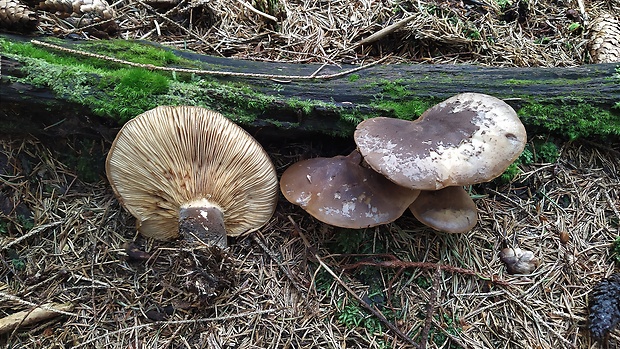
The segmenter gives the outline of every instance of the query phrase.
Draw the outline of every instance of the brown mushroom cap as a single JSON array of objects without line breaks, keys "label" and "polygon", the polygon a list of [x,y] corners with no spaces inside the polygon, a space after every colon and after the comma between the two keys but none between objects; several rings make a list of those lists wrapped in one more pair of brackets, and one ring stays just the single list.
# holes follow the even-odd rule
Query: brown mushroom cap
[{"label": "brown mushroom cap", "polygon": [[366,120],[358,125],[354,137],[359,149],[367,163],[375,170],[401,186],[424,190],[435,190],[450,186],[460,186],[489,181],[498,176],[516,159],[523,150],[526,142],[526,131],[514,110],[502,100],[487,95],[474,93],[463,93],[450,98],[429,109],[413,122],[397,119],[380,117]]},{"label": "brown mushroom cap", "polygon": [[449,233],[463,233],[472,229],[477,224],[477,208],[474,202],[466,191],[461,187],[447,187],[442,189],[434,191],[422,191],[418,197],[410,206],[410,210],[419,221],[428,226],[436,230]]},{"label": "brown mushroom cap", "polygon": [[[127,122],[118,134],[107,157],[106,168],[108,179],[119,201],[137,220],[138,229],[144,236],[162,240],[179,237],[180,211],[196,219],[185,223],[203,225],[222,214],[227,235],[235,236],[264,225],[274,213],[278,192],[277,175],[270,159],[259,143],[241,128],[220,114],[203,108],[186,106],[174,107],[165,106],[152,109]],[[213,230],[222,224],[214,222]]]},{"label": "brown mushroom cap", "polygon": [[328,224],[340,227],[355,229],[370,227],[391,222],[399,218],[417,196],[420,191],[400,187],[370,169],[360,166],[361,155],[355,151],[348,156],[338,156],[331,158],[315,158],[298,162],[287,168],[280,180],[281,191],[288,201],[300,206],[310,214],[319,220]]}]

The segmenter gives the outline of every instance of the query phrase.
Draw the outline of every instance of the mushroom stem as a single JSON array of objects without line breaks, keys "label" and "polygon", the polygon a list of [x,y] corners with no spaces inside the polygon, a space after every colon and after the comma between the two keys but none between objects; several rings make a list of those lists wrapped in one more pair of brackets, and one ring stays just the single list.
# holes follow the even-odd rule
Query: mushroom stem
[{"label": "mushroom stem", "polygon": [[181,206],[179,213],[179,233],[186,238],[192,239],[196,239],[208,246],[215,246],[224,249],[227,247],[227,237],[222,210],[219,206],[210,202],[206,199],[202,199],[196,201],[190,202]]}]

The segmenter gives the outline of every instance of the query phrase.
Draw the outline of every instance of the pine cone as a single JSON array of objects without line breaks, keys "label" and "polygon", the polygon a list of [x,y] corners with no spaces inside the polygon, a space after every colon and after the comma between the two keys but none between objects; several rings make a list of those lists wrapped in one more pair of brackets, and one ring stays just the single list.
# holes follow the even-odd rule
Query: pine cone
[{"label": "pine cone", "polygon": [[111,19],[114,14],[113,10],[105,0],[43,0],[37,4],[36,9],[52,12],[64,17],[69,17],[78,18],[82,20],[88,20],[86,24]]},{"label": "pine cone", "polygon": [[19,2],[19,0],[0,0],[0,27],[4,27],[10,29],[34,29],[34,28],[38,22],[38,18],[35,12],[31,10],[26,6]]},{"label": "pine cone", "polygon": [[590,27],[590,54],[594,63],[607,63],[620,62],[620,21],[610,14],[603,11],[591,24]]},{"label": "pine cone", "polygon": [[593,337],[600,341],[606,338],[610,331],[614,330],[620,321],[620,273],[615,273],[608,278],[600,281],[594,288],[589,295],[589,322],[588,327]]}]

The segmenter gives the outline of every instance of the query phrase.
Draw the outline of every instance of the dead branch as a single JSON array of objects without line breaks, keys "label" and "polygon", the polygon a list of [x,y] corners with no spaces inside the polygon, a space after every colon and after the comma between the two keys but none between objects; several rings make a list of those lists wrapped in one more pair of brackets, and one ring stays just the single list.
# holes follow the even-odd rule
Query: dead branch
[{"label": "dead branch", "polygon": [[441,273],[441,269],[437,268],[433,276],[433,280],[426,312],[426,317],[423,328],[420,335],[420,349],[426,349],[426,347],[434,313],[437,300],[437,294]]},{"label": "dead branch", "polygon": [[391,255],[382,254],[375,257],[386,257],[390,260],[382,261],[363,260],[352,264],[343,266],[343,269],[354,269],[363,266],[371,266],[391,268],[401,269],[404,268],[413,268],[430,270],[437,269],[448,272],[474,276],[501,286],[508,287],[513,287],[508,281],[498,278],[493,275],[489,276],[482,274],[472,270],[453,266],[427,262],[422,262],[402,261]]}]

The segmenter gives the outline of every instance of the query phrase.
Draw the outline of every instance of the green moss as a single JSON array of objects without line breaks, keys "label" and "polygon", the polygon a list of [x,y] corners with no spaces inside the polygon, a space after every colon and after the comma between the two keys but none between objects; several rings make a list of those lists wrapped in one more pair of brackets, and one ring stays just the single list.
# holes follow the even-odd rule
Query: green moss
[{"label": "green moss", "polygon": [[89,42],[78,45],[79,48],[87,51],[109,56],[136,63],[146,64],[150,64],[158,66],[167,66],[175,64],[182,64],[186,66],[189,64],[193,64],[192,61],[178,57],[171,51],[147,44],[143,43],[126,40],[116,39],[116,40]]},{"label": "green moss", "polygon": [[[139,68],[132,68],[94,58],[73,56],[52,50],[38,48],[29,43],[19,43],[0,38],[0,47],[5,54],[22,62],[27,74],[16,81],[47,88],[65,99],[91,108],[94,113],[123,122],[158,105],[197,105],[217,110],[238,123],[249,124],[259,118],[269,120],[268,111],[284,107],[299,111],[302,122],[314,117],[317,110],[340,117],[341,129],[332,131],[339,136],[349,136],[354,126],[365,118],[383,115],[409,120],[415,119],[427,109],[439,101],[432,98],[421,98],[408,88],[413,81],[401,79],[391,81],[385,80],[365,85],[375,91],[374,102],[352,108],[328,101],[304,100],[279,96],[277,91],[273,95],[256,92],[242,83],[224,82],[208,77],[184,73],[171,73]],[[577,106],[568,106],[568,102],[575,103],[570,96],[566,96],[555,105],[525,104],[519,113],[525,123],[540,128],[545,132],[564,134],[571,139],[620,134],[620,121],[618,115],[608,111],[577,102]],[[186,67],[196,63],[177,56],[167,50],[151,45],[121,40],[78,44],[78,48],[134,62],[161,66],[176,65]],[[531,81],[512,79],[507,84],[531,84]],[[360,79],[360,74],[351,74],[347,79],[351,83]],[[618,77],[612,77],[609,83],[617,83]],[[450,79],[450,77],[436,76],[435,79]],[[278,84],[274,84],[274,89],[285,88]]]},{"label": "green moss", "polygon": [[360,79],[360,75],[358,74],[350,74],[348,77],[348,81],[353,82],[355,82],[359,80]]},{"label": "green moss", "polygon": [[382,91],[375,96],[375,102],[370,103],[370,106],[384,112],[383,116],[389,116],[407,120],[413,120],[420,116],[425,111],[439,101],[433,98],[427,98],[425,99],[414,96],[412,92],[407,89],[407,85],[403,79],[398,79],[393,81],[383,80],[377,83],[372,83],[370,87],[375,88],[380,87]]},{"label": "green moss", "polygon": [[394,81],[383,80],[378,83],[382,88],[382,93],[383,95],[395,98],[400,98],[405,97],[410,95],[410,92],[406,88],[406,87],[403,83],[403,79],[399,79]]},{"label": "green moss", "polygon": [[170,80],[161,74],[138,68],[132,68],[117,70],[105,75],[104,79],[100,82],[98,90],[109,91],[109,101],[93,100],[89,99],[89,105],[93,106],[94,112],[98,115],[116,117],[122,121],[126,121],[143,112],[157,106],[156,100],[150,97],[163,94],[167,92],[170,84]]},{"label": "green moss", "polygon": [[555,163],[558,159],[560,155],[557,145],[551,141],[536,139],[526,145],[523,151],[520,155],[504,172],[499,178],[500,183],[507,183],[513,180],[518,174],[522,172],[519,166],[524,165],[529,165],[533,163]]},{"label": "green moss", "polygon": [[18,271],[24,271],[26,268],[26,263],[24,259],[20,258],[13,258],[12,260],[11,258],[11,263],[14,269]]},{"label": "green moss", "polygon": [[620,266],[620,236],[615,239],[611,245],[610,250],[610,252],[611,256],[618,266],[619,264]]},{"label": "green moss", "polygon": [[413,120],[419,117],[422,113],[435,104],[433,100],[411,99],[405,99],[401,100],[386,100],[375,103],[372,105],[378,108],[389,112],[399,119],[409,120]]},{"label": "green moss", "polygon": [[[304,113],[303,114],[307,115],[311,114],[312,110],[319,105],[316,101],[306,100],[301,100],[296,98],[292,98],[287,101],[287,106],[293,109],[299,110]],[[322,102],[320,106],[324,105]]]},{"label": "green moss", "polygon": [[565,136],[572,140],[594,136],[600,137],[615,136],[620,136],[620,114],[611,112],[600,108],[583,103],[575,105],[545,105],[532,103],[526,105],[519,109],[518,114],[523,121],[527,124],[540,127],[549,132]]},{"label": "green moss", "polygon": [[508,183],[512,181],[521,171],[519,167],[519,163],[520,162],[516,161],[511,164],[508,167],[502,174],[499,178],[500,183]]},{"label": "green moss", "polygon": [[27,216],[23,215],[17,215],[16,218],[17,223],[26,231],[28,231],[34,228],[34,220],[31,218]]},{"label": "green moss", "polygon": [[[24,64],[24,70],[28,73],[20,81],[34,86],[47,88],[70,101],[90,107],[97,115],[110,117],[124,121],[157,105],[157,96],[167,92],[170,78],[168,74],[148,70],[140,68],[123,68],[117,69],[113,64],[93,58],[78,58],[55,52],[42,50],[29,43],[15,43],[0,39],[0,44],[7,54],[12,54]],[[171,61],[164,55],[163,61]]]},{"label": "green moss", "polygon": [[8,232],[8,222],[4,220],[0,220],[0,235],[6,235]]}]

